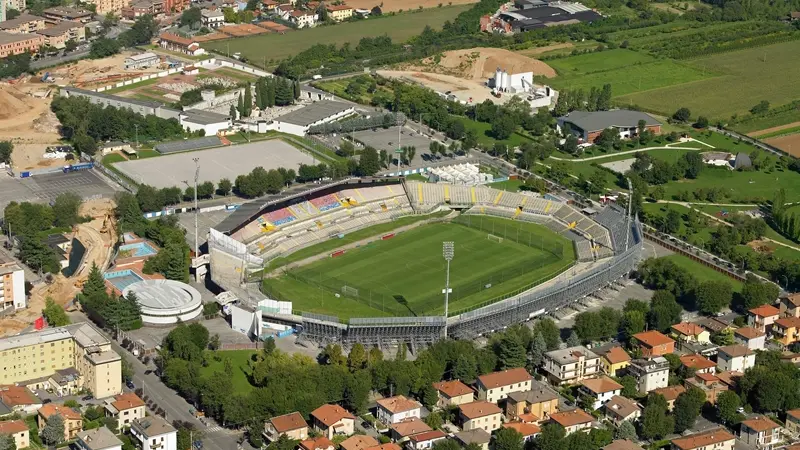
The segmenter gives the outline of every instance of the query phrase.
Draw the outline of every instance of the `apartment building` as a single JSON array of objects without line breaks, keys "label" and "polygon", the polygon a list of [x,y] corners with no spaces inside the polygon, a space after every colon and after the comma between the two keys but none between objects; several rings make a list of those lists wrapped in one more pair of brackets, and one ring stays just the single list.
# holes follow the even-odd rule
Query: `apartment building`
[{"label": "apartment building", "polygon": [[93,20],[94,15],[91,11],[83,9],[65,6],[58,6],[43,10],[43,15],[47,23],[56,24],[62,21],[73,21],[83,23],[87,23]]},{"label": "apartment building", "polygon": [[205,9],[201,11],[201,24],[206,27],[211,29],[215,29],[220,27],[225,23],[224,14],[221,10],[217,9],[213,10]]},{"label": "apartment building", "polygon": [[618,426],[624,421],[629,421],[633,422],[641,416],[642,409],[636,402],[620,395],[616,395],[609,400],[604,406],[606,417]]},{"label": "apartment building", "polygon": [[[0,311],[4,312],[12,308],[15,310],[24,309],[27,305],[25,290],[25,281],[24,270],[12,260],[6,259],[0,256]],[[0,54],[3,50],[2,38],[0,34]],[[24,37],[24,35],[19,36]]]},{"label": "apartment building", "polygon": [[728,432],[723,428],[717,428],[707,431],[671,440],[671,450],[733,450],[736,439],[733,435]]},{"label": "apartment building", "polygon": [[45,44],[58,49],[64,48],[67,41],[82,42],[86,40],[85,35],[85,27],[79,23],[68,21],[64,21],[51,27],[37,31],[37,33],[43,36]]},{"label": "apartment building", "polygon": [[416,418],[412,418],[392,425],[390,428],[390,437],[397,443],[402,443],[408,441],[411,436],[421,433],[433,431],[432,428],[420,419]]},{"label": "apartment building", "polygon": [[577,346],[564,349],[551,351],[545,354],[544,368],[547,373],[547,377],[552,383],[557,385],[570,384],[575,384],[586,378],[596,376],[601,370],[600,357],[588,349],[584,346]]},{"label": "apartment building", "polygon": [[800,317],[784,317],[776,320],[773,325],[772,332],[775,339],[783,345],[787,347],[796,342],[800,341]]},{"label": "apartment building", "polygon": [[674,404],[678,396],[686,391],[686,387],[679,385],[670,386],[654,389],[652,392],[655,394],[662,395],[667,402],[668,411],[672,411],[674,407]]},{"label": "apartment building", "polygon": [[121,379],[121,359],[111,348],[111,343],[91,323],[80,323],[62,327],[50,328],[40,331],[2,338],[0,340],[0,368],[2,368],[0,384],[24,383],[29,380],[52,376],[57,370],[74,367],[82,377],[83,387],[88,389],[98,398],[106,398],[122,392]]},{"label": "apartment building", "polygon": [[630,356],[622,347],[615,345],[603,351],[596,351],[597,354],[601,356],[601,361],[603,372],[610,376],[620,376],[628,366],[632,358]]},{"label": "apartment building", "polygon": [[526,422],[536,422],[545,420],[552,414],[559,411],[559,398],[557,393],[549,387],[539,382],[534,380],[529,391],[511,393],[506,400],[505,409],[508,420],[518,420]]},{"label": "apartment building", "polygon": [[504,399],[512,392],[522,392],[530,390],[532,378],[525,368],[516,368],[483,375],[478,377],[477,382],[478,399],[494,403]]},{"label": "apartment building", "polygon": [[177,450],[177,430],[164,419],[159,416],[149,416],[145,418],[132,421],[131,434],[138,442],[140,450]]},{"label": "apartment building", "polygon": [[121,15],[122,9],[130,5],[131,0],[86,0],[86,3],[96,5],[96,14],[104,15],[110,12],[114,14],[119,17]]},{"label": "apartment building", "polygon": [[695,373],[709,373],[713,374],[715,371],[716,364],[712,361],[698,354],[691,354],[689,355],[684,355],[680,357],[681,364],[688,368],[694,369]]},{"label": "apartment building", "polygon": [[603,376],[598,378],[582,380],[578,391],[583,394],[587,395],[593,399],[592,409],[598,409],[606,403],[613,397],[621,394],[623,386],[610,378]]},{"label": "apartment building", "polygon": [[779,311],[780,317],[800,317],[800,294],[790,294],[790,295],[779,298]]},{"label": "apartment building", "polygon": [[456,406],[474,401],[474,393],[473,389],[463,383],[459,380],[451,380],[432,383],[437,392],[438,398],[436,407],[443,408],[450,406]]},{"label": "apartment building", "polygon": [[796,437],[800,439],[800,408],[786,411],[786,429],[791,435]]},{"label": "apartment building", "polygon": [[650,391],[668,386],[669,370],[670,364],[663,356],[648,360],[644,359],[639,359],[632,361],[628,368],[628,373],[637,379],[637,389],[642,394],[646,394]]},{"label": "apartment building", "polygon": [[106,426],[101,427],[85,431],[78,433],[74,447],[80,450],[121,450],[123,445],[123,444],[115,434],[110,431]]},{"label": "apartment building", "polygon": [[421,404],[413,399],[409,399],[402,395],[377,400],[377,419],[383,423],[389,425],[394,424],[407,419],[414,418],[421,418]]},{"label": "apartment building", "polygon": [[62,417],[64,424],[64,440],[68,441],[76,438],[78,433],[83,430],[83,423],[81,413],[71,408],[61,405],[50,403],[42,406],[39,410],[37,416],[37,422],[39,430],[43,429],[51,418],[57,415]]},{"label": "apartment building", "polygon": [[718,397],[720,393],[729,390],[727,385],[712,373],[699,373],[695,377],[687,378],[684,382],[687,388],[695,387],[701,390],[705,393],[706,399],[711,405],[715,405]]},{"label": "apartment building", "polygon": [[755,365],[755,352],[744,345],[733,345],[718,348],[717,365],[720,371],[734,371],[744,373],[745,370]]},{"label": "apartment building", "polygon": [[679,342],[694,342],[702,344],[706,344],[710,343],[710,332],[698,324],[687,322],[681,322],[681,323],[673,325],[670,330],[671,331],[670,335]]},{"label": "apartment building", "polygon": [[769,333],[775,320],[779,318],[780,314],[780,310],[772,305],[764,305],[748,310],[747,319],[748,326],[752,327],[762,332]]},{"label": "apartment building", "polygon": [[499,428],[502,424],[502,411],[496,404],[485,401],[478,401],[465,404],[459,406],[459,414],[463,432],[475,429],[481,429],[490,433]]},{"label": "apartment building", "polygon": [[760,450],[771,450],[778,447],[781,440],[780,435],[780,426],[768,418],[763,416],[759,416],[741,422],[740,427],[740,438],[743,442]]},{"label": "apartment building", "polygon": [[734,335],[735,343],[738,344],[747,346],[750,350],[763,350],[766,343],[766,334],[763,332],[751,327],[742,327],[734,330]]},{"label": "apartment building", "polygon": [[675,341],[663,334],[654,330],[638,333],[633,336],[638,342],[641,353],[644,358],[653,358],[662,356],[673,353],[675,349],[674,345]]},{"label": "apartment building", "polygon": [[0,22],[0,31],[16,34],[21,33],[32,33],[45,28],[45,18],[25,13],[24,13],[14,19]]},{"label": "apartment building", "polygon": [[561,425],[565,430],[567,435],[579,431],[590,430],[594,421],[593,417],[580,408],[573,409],[574,410],[552,414],[550,417],[551,422]]},{"label": "apartment building", "polygon": [[145,402],[133,393],[124,393],[114,397],[113,401],[106,399],[106,416],[115,418],[117,421],[117,429],[120,430],[130,427],[134,420],[141,419],[146,416]]},{"label": "apartment building", "polygon": [[329,18],[333,20],[338,22],[346,20],[352,17],[354,13],[354,9],[352,7],[345,5],[325,5]]}]

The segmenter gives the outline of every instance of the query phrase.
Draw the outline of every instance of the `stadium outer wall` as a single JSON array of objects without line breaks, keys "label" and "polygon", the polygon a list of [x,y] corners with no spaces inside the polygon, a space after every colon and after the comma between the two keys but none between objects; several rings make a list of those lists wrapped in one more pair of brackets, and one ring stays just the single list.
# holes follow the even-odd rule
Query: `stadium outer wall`
[{"label": "stadium outer wall", "polygon": [[[515,323],[523,322],[576,301],[622,278],[635,269],[641,259],[643,246],[642,225],[636,218],[630,225],[630,247],[626,250],[621,249],[622,243],[617,242],[615,247],[620,248],[613,257],[588,271],[548,287],[537,287],[518,295],[490,305],[447,318],[448,336],[459,339],[472,339],[482,334],[489,333]],[[441,316],[373,318],[354,318],[347,324],[342,324],[336,317],[317,314],[304,313],[301,317],[293,316],[301,323],[300,338],[322,345],[335,341],[349,347],[356,343],[382,348],[400,344],[409,344],[413,352],[420,346],[430,345],[444,337],[445,318]],[[242,264],[242,253],[224,245],[214,245],[211,238],[209,248],[211,254],[212,280],[223,288],[236,292],[241,292],[242,285],[230,278],[215,278],[215,261],[230,266],[251,265],[252,261]],[[231,238],[219,233],[218,237],[237,247]]]}]

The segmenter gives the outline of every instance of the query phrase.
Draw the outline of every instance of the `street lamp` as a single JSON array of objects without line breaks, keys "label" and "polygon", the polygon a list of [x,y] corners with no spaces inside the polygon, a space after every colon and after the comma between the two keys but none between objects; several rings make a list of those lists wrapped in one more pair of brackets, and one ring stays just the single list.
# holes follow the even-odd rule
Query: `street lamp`
[{"label": "street lamp", "polygon": [[454,256],[454,242],[450,241],[445,241],[443,244],[443,256],[446,261],[446,284],[445,288],[443,292],[445,296],[445,308],[444,315],[445,321],[444,330],[444,334],[445,340],[447,337],[447,324],[449,301],[449,294],[451,290],[449,286],[450,274],[450,263]]}]

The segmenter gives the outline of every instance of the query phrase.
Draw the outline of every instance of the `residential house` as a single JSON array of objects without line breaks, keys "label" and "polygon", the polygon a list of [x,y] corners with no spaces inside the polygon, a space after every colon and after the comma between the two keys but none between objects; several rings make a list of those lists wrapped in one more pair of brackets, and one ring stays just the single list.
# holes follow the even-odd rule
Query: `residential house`
[{"label": "residential house", "polygon": [[374,438],[370,436],[364,435],[354,435],[341,442],[340,446],[341,450],[363,450],[380,445],[378,441]]},{"label": "residential house", "polygon": [[308,425],[301,414],[297,412],[291,413],[271,418],[265,422],[263,434],[265,438],[272,442],[276,441],[279,437],[285,435],[292,440],[304,440],[308,438]]},{"label": "residential house", "polygon": [[459,406],[459,416],[463,431],[468,431],[473,429],[480,428],[490,433],[500,427],[502,422],[502,411],[496,404],[480,400],[471,403],[465,404]]},{"label": "residential house", "polygon": [[736,327],[731,323],[718,317],[704,317],[694,321],[694,323],[701,326],[706,329],[712,334],[722,332],[728,330],[734,330]]},{"label": "residential house", "polygon": [[8,421],[0,421],[0,435],[7,435],[13,437],[17,449],[23,449],[30,446],[30,431],[25,421],[21,420],[10,420]]},{"label": "residential house", "polygon": [[79,432],[78,434],[75,447],[80,450],[121,450],[123,445],[122,441],[115,436],[106,426]]},{"label": "residential house", "polygon": [[224,14],[220,9],[205,9],[201,11],[201,24],[206,27],[211,29],[215,29],[220,27],[225,23]]},{"label": "residential house", "polygon": [[480,447],[481,450],[489,450],[489,443],[491,439],[491,434],[481,428],[478,428],[467,431],[463,431],[455,434],[454,437],[456,441],[460,443],[463,448],[471,444],[475,444]]},{"label": "residential house", "polygon": [[621,394],[623,386],[610,378],[603,376],[598,378],[582,380],[579,390],[582,394],[587,395],[593,399],[592,409],[598,409],[613,397]]},{"label": "residential house", "polygon": [[728,432],[723,428],[716,428],[711,430],[682,437],[671,440],[671,450],[733,450],[736,439],[733,435]]},{"label": "residential house", "polygon": [[438,398],[436,406],[439,408],[445,408],[451,406],[456,406],[474,401],[474,393],[473,389],[463,383],[459,380],[454,380],[450,381],[444,381],[433,383],[433,387],[437,390]]},{"label": "residential house", "polygon": [[5,58],[9,56],[24,53],[36,53],[44,43],[44,38],[37,34],[26,34],[28,33],[15,34],[4,32],[0,32],[0,58]]},{"label": "residential house", "polygon": [[509,422],[502,425],[502,428],[510,428],[515,430],[521,434],[523,438],[523,442],[530,442],[542,431],[538,425],[532,423],[522,422],[516,421],[518,422]]},{"label": "residential house", "polygon": [[686,368],[694,369],[695,373],[714,373],[715,371],[716,364],[712,361],[700,355],[696,354],[692,354],[690,355],[684,355],[679,358],[681,362]]},{"label": "residential house", "polygon": [[335,445],[329,438],[322,436],[320,437],[311,438],[301,441],[299,445],[299,449],[306,450],[335,450]]},{"label": "residential house", "polygon": [[687,388],[695,387],[701,390],[705,393],[706,399],[711,405],[715,405],[718,395],[722,392],[729,390],[727,385],[720,380],[717,376],[712,373],[698,373],[693,377],[687,378],[684,382]]},{"label": "residential house", "polygon": [[800,341],[800,317],[785,317],[776,320],[773,325],[772,332],[774,338],[784,346],[787,347],[796,342]]},{"label": "residential house", "polygon": [[345,5],[327,5],[326,3],[325,7],[327,11],[329,18],[335,21],[340,22],[348,19],[352,17],[354,13],[354,9],[352,7]]},{"label": "residential house", "polygon": [[618,427],[623,421],[628,421],[632,422],[638,419],[641,415],[642,409],[635,401],[619,395],[614,395],[604,406],[606,417]]},{"label": "residential house", "polygon": [[675,349],[674,347],[675,341],[663,334],[655,330],[651,330],[646,332],[636,333],[633,337],[638,341],[642,356],[647,359],[658,357],[673,353]]},{"label": "residential house", "polygon": [[16,34],[23,33],[34,33],[39,30],[45,28],[45,18],[25,13],[23,13],[14,19],[8,20],[0,22],[0,31]]},{"label": "residential house", "polygon": [[769,333],[771,330],[773,323],[780,317],[780,310],[772,305],[763,305],[749,310],[747,316],[747,325],[754,328],[762,332]]},{"label": "residential house", "polygon": [[710,332],[698,324],[689,322],[681,322],[681,323],[671,326],[670,331],[671,331],[670,335],[678,342],[694,342],[704,344],[710,343]]},{"label": "residential house", "polygon": [[434,430],[415,434],[410,436],[406,442],[406,447],[410,450],[422,450],[431,449],[436,442],[446,439],[447,435],[440,430]]},{"label": "residential house", "polygon": [[354,432],[355,424],[355,416],[340,406],[331,404],[325,404],[311,412],[312,426],[315,431],[330,439],[337,435],[351,436]]},{"label": "residential house", "polygon": [[[508,395],[505,405],[505,414],[509,420],[538,421],[547,419],[549,415],[558,411],[559,401],[558,394],[551,388],[533,379],[530,391],[520,392],[513,392]],[[530,416],[532,415],[536,418],[532,420],[523,420],[523,416]]]},{"label": "residential house", "polygon": [[551,422],[559,424],[566,430],[566,434],[568,435],[574,432],[591,429],[594,418],[590,415],[581,409],[578,408],[573,410],[551,414],[550,419]]},{"label": "residential house", "polygon": [[610,376],[620,376],[629,365],[631,360],[630,356],[622,347],[617,345],[609,348],[609,349],[602,352],[595,352],[602,357],[600,359],[602,367],[604,373]]},{"label": "residential house", "polygon": [[106,400],[105,408],[107,417],[114,417],[117,421],[117,429],[122,430],[129,427],[134,420],[146,418],[146,409],[145,402],[133,393],[125,393],[115,396],[113,401]]},{"label": "residential house", "polygon": [[736,344],[745,345],[752,350],[763,350],[766,342],[766,334],[758,329],[750,327],[742,327],[734,330],[734,337]]},{"label": "residential house", "polygon": [[432,429],[424,422],[418,418],[410,418],[391,425],[390,430],[390,436],[396,443],[404,443],[410,436],[421,433],[432,431]]},{"label": "residential house", "polygon": [[659,388],[652,391],[654,394],[658,394],[663,396],[667,402],[668,410],[672,411],[674,407],[674,404],[678,396],[686,391],[686,387],[679,385],[674,385],[676,386],[671,386]]},{"label": "residential house", "polygon": [[545,353],[544,364],[544,369],[549,380],[555,385],[573,384],[577,383],[586,378],[596,376],[601,370],[600,357],[588,349],[584,346],[576,346],[560,350],[556,350]]},{"label": "residential house", "polygon": [[637,389],[642,394],[646,394],[651,391],[660,388],[668,386],[669,372],[669,362],[663,357],[657,357],[653,359],[641,359],[633,360],[627,369],[629,374],[637,379]]},{"label": "residential house", "polygon": [[610,444],[602,448],[602,450],[641,450],[642,448],[641,446],[634,443],[628,440],[624,439],[618,439],[620,440],[615,440]]},{"label": "residential house", "polygon": [[183,37],[170,33],[162,33],[159,37],[159,46],[164,49],[185,54],[191,56],[197,56],[205,54],[205,50],[201,48],[199,43],[192,39]]},{"label": "residential house", "polygon": [[642,112],[629,110],[612,110],[608,111],[574,111],[565,116],[558,118],[557,123],[557,129],[563,134],[571,133],[583,141],[594,143],[603,131],[610,128],[616,130],[621,138],[630,138],[638,134],[638,124],[643,120],[645,124],[645,129],[657,134],[661,133],[661,123],[648,114]]},{"label": "residential house", "polygon": [[316,25],[318,19],[318,15],[314,12],[301,10],[294,10],[289,14],[288,21],[293,23],[299,28],[305,28],[312,27]]},{"label": "residential house", "polygon": [[755,352],[744,345],[732,345],[730,346],[720,347],[718,351],[717,361],[717,365],[720,371],[732,371],[743,372],[747,369],[755,365]]},{"label": "residential house", "polygon": [[404,420],[416,417],[421,418],[421,404],[413,399],[409,399],[402,395],[377,400],[377,419],[381,422],[388,425],[394,424]]},{"label": "residential house", "polygon": [[4,405],[13,412],[18,412],[24,415],[32,414],[42,407],[42,401],[32,393],[29,389],[24,386],[8,385],[0,385],[0,404]]},{"label": "residential house", "polygon": [[786,411],[786,420],[785,427],[788,432],[793,436],[800,438],[800,408],[796,409]]},{"label": "residential house", "polygon": [[771,450],[777,447],[780,442],[780,426],[765,416],[759,416],[748,419],[741,422],[739,438],[746,444],[750,445],[758,449]]},{"label": "residential house", "polygon": [[141,450],[177,450],[177,430],[164,419],[159,416],[149,416],[145,418],[134,420],[131,425],[130,432],[133,437],[138,443]]},{"label": "residential house", "polygon": [[789,294],[789,295],[779,298],[779,313],[780,317],[800,317],[800,294]]},{"label": "residential house", "polygon": [[729,390],[736,390],[737,384],[739,379],[743,376],[743,372],[731,371],[724,371],[716,374],[716,375],[720,381],[727,386]]},{"label": "residential house", "polygon": [[507,398],[508,394],[514,392],[522,392],[530,390],[532,377],[525,368],[515,368],[479,376],[477,380],[477,399],[484,400],[492,403],[496,403],[503,399]]},{"label": "residential house", "polygon": [[83,429],[83,423],[81,413],[71,408],[58,404],[50,403],[44,405],[38,410],[37,419],[37,423],[40,430],[44,428],[49,420],[56,415],[60,415],[63,419],[64,423],[64,440],[68,441],[76,438],[77,434]]}]

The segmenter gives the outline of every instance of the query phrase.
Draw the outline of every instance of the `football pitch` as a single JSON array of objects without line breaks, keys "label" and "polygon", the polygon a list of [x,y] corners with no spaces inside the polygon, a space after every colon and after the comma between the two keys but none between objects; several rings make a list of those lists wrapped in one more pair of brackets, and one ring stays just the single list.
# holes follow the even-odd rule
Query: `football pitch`
[{"label": "football pitch", "polygon": [[572,242],[540,225],[486,216],[463,216],[455,222],[430,224],[350,250],[336,257],[330,257],[264,281],[264,292],[278,299],[292,301],[294,310],[331,315],[345,320],[354,317],[407,316],[437,315],[443,313],[446,264],[442,254],[442,241],[454,241],[454,256],[451,263],[450,278],[451,295],[449,311],[451,315],[497,301],[546,281],[566,269],[575,259]]}]

